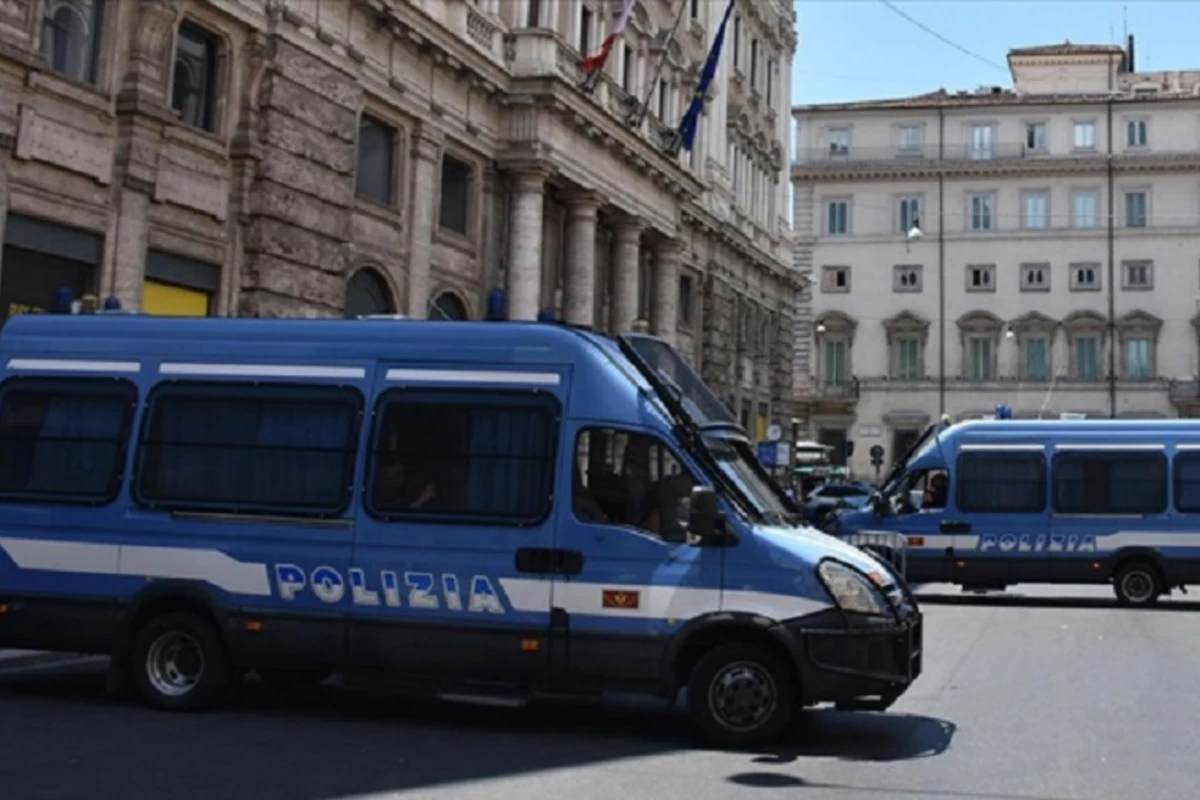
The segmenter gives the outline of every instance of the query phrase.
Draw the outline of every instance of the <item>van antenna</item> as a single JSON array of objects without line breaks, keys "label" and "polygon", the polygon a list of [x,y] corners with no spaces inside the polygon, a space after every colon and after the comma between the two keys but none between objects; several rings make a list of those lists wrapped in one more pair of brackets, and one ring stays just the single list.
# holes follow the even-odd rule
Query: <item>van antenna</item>
[{"label": "van antenna", "polygon": [[1042,420],[1045,411],[1055,389],[1058,378],[1061,373],[1055,373],[1050,386],[1045,396],[1041,407],[1038,414],[1038,420]]}]

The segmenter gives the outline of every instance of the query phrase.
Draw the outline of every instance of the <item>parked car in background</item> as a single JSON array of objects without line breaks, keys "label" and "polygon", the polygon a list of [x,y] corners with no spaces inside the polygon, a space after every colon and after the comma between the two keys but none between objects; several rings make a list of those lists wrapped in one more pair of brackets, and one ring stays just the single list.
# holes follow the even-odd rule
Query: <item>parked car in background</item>
[{"label": "parked car in background", "polygon": [[835,481],[819,485],[810,493],[802,508],[805,521],[812,525],[820,527],[840,509],[846,508],[859,509],[867,506],[875,490],[871,485],[858,481]]}]

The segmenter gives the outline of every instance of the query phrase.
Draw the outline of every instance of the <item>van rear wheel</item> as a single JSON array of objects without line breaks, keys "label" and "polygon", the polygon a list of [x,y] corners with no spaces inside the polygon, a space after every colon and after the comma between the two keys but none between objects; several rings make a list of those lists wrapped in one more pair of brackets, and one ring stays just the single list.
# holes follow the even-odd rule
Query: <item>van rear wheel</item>
[{"label": "van rear wheel", "polygon": [[1157,569],[1150,563],[1143,561],[1126,562],[1117,571],[1113,580],[1114,592],[1119,604],[1129,606],[1148,606],[1155,603],[1163,591],[1163,582]]},{"label": "van rear wheel", "polygon": [[186,612],[165,614],[150,621],[138,634],[133,649],[131,663],[135,676],[138,695],[145,704],[163,710],[184,711],[201,710],[215,705],[231,685],[232,671],[221,639],[212,624],[198,615]]},{"label": "van rear wheel", "polygon": [[717,746],[748,747],[772,743],[787,733],[794,723],[798,709],[798,689],[788,665],[768,648],[749,643],[733,643],[713,648],[696,664],[689,681],[687,693],[689,711],[705,740]]}]

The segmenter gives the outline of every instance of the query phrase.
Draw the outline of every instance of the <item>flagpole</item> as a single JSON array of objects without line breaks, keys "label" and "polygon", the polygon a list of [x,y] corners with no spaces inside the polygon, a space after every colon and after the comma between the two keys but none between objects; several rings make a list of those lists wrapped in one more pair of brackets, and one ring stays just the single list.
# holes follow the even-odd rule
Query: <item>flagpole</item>
[{"label": "flagpole", "polygon": [[627,118],[626,123],[632,127],[640,126],[645,117],[651,95],[655,89],[669,53],[669,45],[673,42],[677,30],[680,25],[687,7],[689,0],[680,0],[680,6],[674,22],[663,44],[663,54],[650,81],[644,98]]}]

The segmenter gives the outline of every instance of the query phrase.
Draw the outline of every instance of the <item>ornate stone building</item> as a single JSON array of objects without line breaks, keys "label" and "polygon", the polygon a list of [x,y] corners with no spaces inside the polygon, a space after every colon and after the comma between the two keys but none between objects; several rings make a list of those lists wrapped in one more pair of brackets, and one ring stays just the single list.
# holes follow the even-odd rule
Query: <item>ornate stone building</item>
[{"label": "ornate stone building", "polygon": [[[506,289],[511,317],[533,319],[545,308],[574,323],[624,331],[638,319],[679,345],[752,428],[790,418],[794,278],[786,216],[789,68],[795,45],[795,18],[782,0],[742,2],[730,29],[694,151],[671,156],[665,146],[690,100],[725,4],[706,0],[642,0],[592,92],[581,91],[580,53],[596,51],[621,4],[610,0],[6,0],[0,4],[0,315],[49,309],[61,285],[155,313],[315,317],[395,311],[418,317],[478,318],[492,288]],[[643,119],[629,119],[645,100]]]}]

